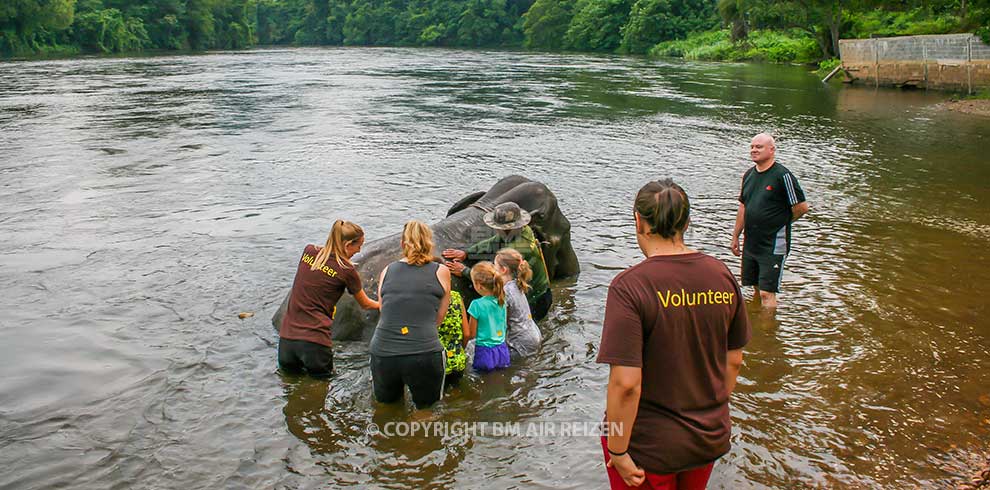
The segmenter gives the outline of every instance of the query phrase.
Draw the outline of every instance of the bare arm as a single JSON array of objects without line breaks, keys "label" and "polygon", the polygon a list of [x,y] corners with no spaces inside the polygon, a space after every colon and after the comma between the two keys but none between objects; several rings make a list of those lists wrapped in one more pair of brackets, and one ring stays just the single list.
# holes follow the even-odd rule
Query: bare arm
[{"label": "bare arm", "polygon": [[[608,433],[607,448],[611,453],[623,453],[627,451],[633,427],[637,414],[641,394],[642,376],[642,368],[635,367],[611,365],[607,393],[606,421]],[[616,468],[628,486],[639,486],[645,478],[644,470],[638,468],[628,453],[620,456],[611,456],[610,465]]]},{"label": "bare arm", "polygon": [[807,201],[805,201],[794,205],[791,207],[792,213],[792,222],[799,219],[808,212],[809,208]]},{"label": "bare arm", "polygon": [[388,266],[387,266],[385,267],[384,267],[380,274],[379,278],[377,291],[379,300],[380,302],[382,299],[382,295],[381,290],[383,281],[387,271]]},{"label": "bare arm", "polygon": [[742,349],[728,351],[726,357],[725,383],[728,395],[731,395],[736,385],[737,378],[743,362],[743,353]]},{"label": "bare arm", "polygon": [[471,332],[471,328],[469,324],[469,319],[466,309],[462,302],[461,315],[462,313],[462,345],[466,346],[467,342],[472,336]]},{"label": "bare arm", "polygon": [[745,204],[739,203],[732,236],[734,240],[739,238],[743,230],[745,221]]},{"label": "bare arm", "polygon": [[366,309],[380,309],[380,302],[373,300],[367,295],[363,289],[354,295],[355,299],[361,308]]},{"label": "bare arm", "polygon": [[745,219],[745,205],[740,202],[738,208],[732,237],[731,248],[734,255],[739,256],[740,254],[739,239],[744,227]]},{"label": "bare arm", "polygon": [[477,319],[466,313],[464,314],[467,319],[464,324],[464,335],[463,342],[465,346],[468,341],[476,337],[477,327]]},{"label": "bare arm", "polygon": [[436,324],[438,325],[442,324],[450,303],[451,276],[450,271],[446,266],[440,265],[437,270],[436,275],[444,291],[444,295],[441,300],[437,314],[437,319]]}]

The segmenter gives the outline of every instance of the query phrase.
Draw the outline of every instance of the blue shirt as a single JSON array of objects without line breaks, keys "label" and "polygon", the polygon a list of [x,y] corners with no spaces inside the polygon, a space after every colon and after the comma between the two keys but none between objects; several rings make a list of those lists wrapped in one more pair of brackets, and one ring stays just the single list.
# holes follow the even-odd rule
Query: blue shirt
[{"label": "blue shirt", "polygon": [[468,313],[477,320],[477,328],[476,345],[487,347],[495,347],[505,343],[506,325],[506,308],[498,304],[497,299],[493,296],[486,296],[473,300],[468,309]]}]

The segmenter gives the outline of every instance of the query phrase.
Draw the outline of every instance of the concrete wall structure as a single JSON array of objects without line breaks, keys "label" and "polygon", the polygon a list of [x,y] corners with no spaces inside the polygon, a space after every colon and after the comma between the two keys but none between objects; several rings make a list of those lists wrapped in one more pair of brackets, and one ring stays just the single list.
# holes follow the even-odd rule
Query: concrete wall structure
[{"label": "concrete wall structure", "polygon": [[959,90],[971,92],[979,88],[990,87],[990,47],[974,34],[951,34],[867,39],[839,40],[842,65],[852,82],[889,86],[912,86],[937,89]]}]

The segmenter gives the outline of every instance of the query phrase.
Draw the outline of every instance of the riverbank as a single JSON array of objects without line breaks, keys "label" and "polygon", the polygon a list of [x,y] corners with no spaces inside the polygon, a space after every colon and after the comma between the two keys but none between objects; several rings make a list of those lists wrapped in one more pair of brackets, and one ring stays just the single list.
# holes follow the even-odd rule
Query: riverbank
[{"label": "riverbank", "polygon": [[990,488],[990,459],[984,464],[984,468],[981,473],[973,477],[972,482],[965,483],[960,486],[958,490],[984,490]]},{"label": "riverbank", "polygon": [[710,31],[690,34],[687,38],[659,43],[647,53],[652,57],[680,57],[688,60],[707,61],[752,61],[761,62],[811,64],[818,61],[822,56],[814,38],[796,29],[783,31],[775,30],[755,30],[750,32],[745,41],[732,41],[729,29],[721,29]]},{"label": "riverbank", "polygon": [[984,98],[967,98],[965,99],[954,99],[943,102],[936,105],[941,109],[962,113],[990,117],[990,99]]},{"label": "riverbank", "polygon": [[977,455],[969,454],[963,454],[959,457],[960,464],[964,466],[960,471],[962,475],[954,486],[956,490],[986,490],[990,489],[990,455],[984,454]]}]

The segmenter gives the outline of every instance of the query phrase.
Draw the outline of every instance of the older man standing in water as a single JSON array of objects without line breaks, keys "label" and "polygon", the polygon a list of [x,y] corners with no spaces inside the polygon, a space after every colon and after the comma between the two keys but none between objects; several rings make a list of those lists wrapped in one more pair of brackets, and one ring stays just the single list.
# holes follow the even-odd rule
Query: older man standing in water
[{"label": "older man standing in water", "polygon": [[[785,263],[791,248],[791,224],[808,211],[808,204],[796,177],[785,167],[775,160],[775,142],[772,136],[761,132],[752,139],[750,147],[750,156],[755,165],[743,175],[738,208],[731,245],[733,255],[742,256],[741,280],[743,286],[754,286],[756,295],[765,309],[775,310]],[[744,243],[740,246],[740,233],[744,233]]]}]

